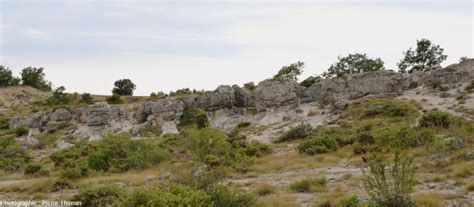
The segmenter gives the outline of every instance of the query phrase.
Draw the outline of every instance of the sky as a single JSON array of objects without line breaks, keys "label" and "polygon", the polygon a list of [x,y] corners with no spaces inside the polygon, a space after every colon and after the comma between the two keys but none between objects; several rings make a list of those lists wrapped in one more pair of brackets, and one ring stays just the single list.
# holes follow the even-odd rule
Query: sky
[{"label": "sky", "polygon": [[308,1],[296,0],[279,1],[263,0],[248,1],[204,0],[197,1],[121,0],[0,0],[0,64],[10,68],[18,75],[21,69],[29,66],[45,68],[46,78],[56,86],[65,86],[68,92],[110,94],[115,80],[129,77],[137,86],[135,95],[148,95],[152,92],[162,91],[167,92],[181,88],[213,90],[219,85],[242,84],[251,81],[257,83],[272,76],[283,66],[299,61],[307,63],[301,78],[322,73],[341,56],[353,53],[365,53],[372,58],[381,57],[387,69],[396,69],[396,64],[403,56],[403,52],[416,45],[416,39],[427,38],[444,48],[448,58],[442,66],[457,62],[461,56],[473,57],[474,7],[472,0],[423,1],[419,0],[345,0]]}]

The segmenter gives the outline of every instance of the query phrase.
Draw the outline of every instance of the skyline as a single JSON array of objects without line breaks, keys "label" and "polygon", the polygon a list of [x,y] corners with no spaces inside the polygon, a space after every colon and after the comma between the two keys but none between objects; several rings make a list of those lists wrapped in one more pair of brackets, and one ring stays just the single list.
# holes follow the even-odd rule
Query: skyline
[{"label": "skyline", "polygon": [[287,1],[259,1],[255,3],[236,1],[215,2],[211,1],[183,1],[179,2],[155,1],[98,1],[1,1],[1,13],[0,64],[10,68],[17,76],[21,69],[29,66],[45,68],[46,78],[56,86],[65,86],[68,92],[84,92],[109,95],[115,80],[129,77],[137,86],[136,95],[148,95],[152,92],[162,91],[167,93],[182,88],[213,90],[219,85],[241,84],[252,81],[256,83],[272,76],[283,66],[301,60],[307,65],[300,79],[323,72],[340,57],[352,53],[365,53],[372,58],[380,57],[385,63],[385,68],[397,70],[396,64],[403,56],[403,51],[415,46],[417,39],[426,38],[445,49],[448,58],[442,65],[456,63],[461,56],[473,57],[473,5],[471,1],[401,1],[386,1],[382,2],[356,1],[332,3],[328,1],[299,1],[295,3]]}]

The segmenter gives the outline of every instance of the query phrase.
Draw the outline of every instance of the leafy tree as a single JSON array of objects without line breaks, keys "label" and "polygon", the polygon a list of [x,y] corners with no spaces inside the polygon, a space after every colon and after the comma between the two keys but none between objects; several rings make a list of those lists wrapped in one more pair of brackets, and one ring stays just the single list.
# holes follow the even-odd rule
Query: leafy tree
[{"label": "leafy tree", "polygon": [[136,89],[136,85],[129,79],[120,79],[115,82],[114,85],[115,86],[112,91],[113,94],[117,94],[123,96],[129,96],[133,95],[133,91]]},{"label": "leafy tree", "polygon": [[330,66],[327,72],[323,72],[323,77],[327,78],[342,77],[346,75],[368,72],[378,71],[384,69],[384,62],[380,58],[372,59],[368,58],[366,54],[354,53],[356,54],[350,54],[346,57],[338,57],[338,62]]},{"label": "leafy tree", "polygon": [[314,83],[321,79],[321,77],[319,76],[310,76],[304,80],[300,83],[300,85],[305,87],[307,88],[311,87]]},{"label": "leafy tree", "polygon": [[430,40],[426,39],[417,40],[417,47],[414,51],[411,47],[404,53],[405,57],[397,64],[400,70],[400,72],[404,73],[406,72],[411,73],[415,71],[427,71],[431,70],[431,68],[435,66],[439,66],[445,59],[446,61],[447,55],[443,55],[444,49],[437,45],[432,44]]},{"label": "leafy tree", "polygon": [[299,80],[298,79],[298,77],[303,71],[303,69],[305,65],[304,62],[298,61],[298,62],[291,64],[287,66],[283,66],[279,71],[273,78],[277,80],[291,79],[295,81]]},{"label": "leafy tree", "polygon": [[5,66],[0,65],[0,87],[4,87],[8,86],[19,85],[20,81],[20,79],[15,77],[12,75],[12,71],[8,68],[3,67]]},{"label": "leafy tree", "polygon": [[45,77],[44,68],[39,68],[27,67],[22,70],[21,75],[22,84],[24,85],[28,85],[35,88],[46,91],[50,91],[52,88],[52,83],[46,80],[45,81]]}]

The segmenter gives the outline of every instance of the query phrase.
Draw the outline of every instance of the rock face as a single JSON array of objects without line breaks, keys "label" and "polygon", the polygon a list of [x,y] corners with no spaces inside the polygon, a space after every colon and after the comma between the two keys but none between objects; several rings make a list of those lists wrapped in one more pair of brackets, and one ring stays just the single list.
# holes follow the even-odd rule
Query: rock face
[{"label": "rock face", "polygon": [[213,91],[207,91],[202,94],[197,100],[197,106],[202,109],[210,111],[219,109],[224,108],[230,108],[234,106],[235,100],[235,90],[231,86],[224,85],[220,86],[215,90]]},{"label": "rock face", "polygon": [[87,123],[88,126],[100,126],[107,125],[111,116],[111,108],[107,102],[97,102],[90,106],[89,108]]},{"label": "rock face", "polygon": [[63,108],[60,108],[51,113],[46,124],[45,129],[47,131],[51,131],[55,130],[60,126],[70,121],[71,119],[71,114],[68,110]]},{"label": "rock face", "polygon": [[167,121],[174,121],[180,117],[184,109],[184,103],[181,101],[174,97],[169,97],[156,101],[150,101],[145,103],[138,107],[136,113],[136,117],[139,123],[142,123],[148,120],[153,119],[159,119]]},{"label": "rock face", "polygon": [[305,88],[301,86],[296,82],[291,80],[278,80],[268,79],[259,83],[255,91],[255,106],[258,112],[264,111],[268,108],[276,107],[286,105],[297,105],[301,103],[306,94]]},{"label": "rock face", "polygon": [[445,68],[439,68],[434,70],[429,73],[426,73],[422,81],[423,84],[432,88],[439,89],[450,89],[455,87],[459,87],[462,83],[474,79],[474,59],[468,59],[461,63],[451,65]]}]

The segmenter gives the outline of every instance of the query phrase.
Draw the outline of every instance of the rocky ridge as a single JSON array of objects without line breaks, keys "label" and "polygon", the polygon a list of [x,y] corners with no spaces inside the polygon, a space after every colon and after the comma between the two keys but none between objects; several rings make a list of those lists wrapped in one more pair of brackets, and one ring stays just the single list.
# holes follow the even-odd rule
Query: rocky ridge
[{"label": "rocky ridge", "polygon": [[[186,107],[197,107],[207,112],[211,120],[211,126],[219,128],[229,128],[242,121],[247,121],[256,123],[263,122],[268,123],[271,118],[283,120],[285,116],[275,116],[275,112],[282,106],[287,116],[298,112],[297,107],[307,103],[317,104],[328,111],[344,109],[352,100],[369,96],[383,97],[388,96],[397,96],[406,91],[421,87],[431,90],[446,90],[458,87],[467,82],[474,80],[474,59],[469,59],[459,64],[454,64],[444,68],[437,68],[429,72],[419,72],[411,74],[403,74],[390,70],[359,74],[343,78],[323,79],[306,88],[291,80],[278,80],[268,79],[261,82],[257,85],[255,90],[249,90],[235,85],[231,86],[223,85],[212,91],[207,91],[199,96],[167,97],[156,101],[148,101],[137,106],[127,105],[110,105],[105,102],[97,102],[89,106],[75,109],[59,108],[53,111],[43,111],[27,117],[16,117],[9,120],[9,128],[15,128],[21,125],[26,125],[33,132],[53,131],[65,125],[72,124],[77,125],[76,129],[70,131],[70,135],[77,138],[85,138],[98,139],[106,133],[111,132],[126,132],[136,136],[141,128],[148,126],[161,126],[163,133],[177,133],[176,123]],[[29,134],[34,137],[34,132]]]}]

